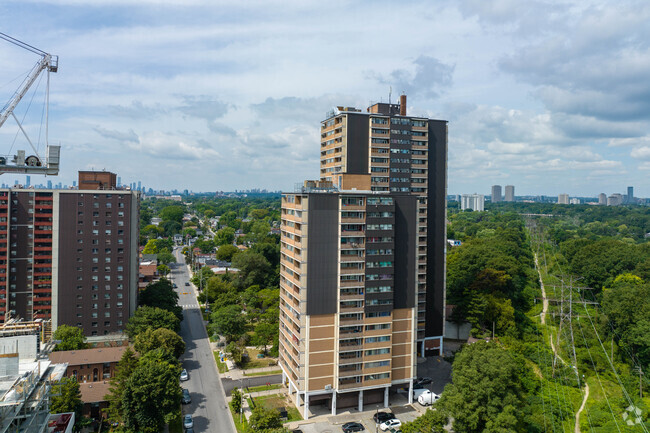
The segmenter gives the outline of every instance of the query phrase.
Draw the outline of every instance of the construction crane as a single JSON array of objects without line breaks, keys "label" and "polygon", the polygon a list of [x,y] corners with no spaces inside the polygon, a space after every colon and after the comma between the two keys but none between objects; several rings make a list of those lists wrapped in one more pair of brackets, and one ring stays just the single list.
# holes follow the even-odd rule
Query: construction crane
[{"label": "construction crane", "polygon": [[[60,154],[60,146],[49,146],[48,139],[49,95],[49,84],[50,72],[58,72],[58,56],[52,55],[0,32],[0,38],[6,41],[40,56],[41,58],[25,78],[20,86],[0,111],[0,129],[11,116],[15,120],[20,130],[30,145],[34,154],[26,156],[25,150],[17,150],[12,159],[8,160],[9,155],[0,157],[0,173],[15,173],[34,174],[57,175],[59,170]],[[41,156],[19,120],[14,113],[14,110],[33,84],[45,70],[47,76],[45,110],[45,130],[46,158]]]}]

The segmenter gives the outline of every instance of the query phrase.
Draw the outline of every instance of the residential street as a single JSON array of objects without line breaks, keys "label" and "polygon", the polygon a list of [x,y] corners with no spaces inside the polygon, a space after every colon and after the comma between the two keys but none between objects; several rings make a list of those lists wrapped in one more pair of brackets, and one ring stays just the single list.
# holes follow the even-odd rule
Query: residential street
[{"label": "residential street", "polygon": [[189,281],[189,274],[184,262],[184,258],[179,249],[175,249],[174,254],[178,262],[172,265],[172,281],[178,286],[179,304],[183,306],[184,319],[181,323],[181,330],[180,334],[186,343],[186,351],[181,359],[183,368],[187,369],[190,377],[188,381],[182,382],[182,387],[189,390],[192,401],[189,405],[183,405],[183,414],[192,414],[194,421],[194,432],[228,433],[236,431],[228,409],[222,385],[218,375],[207,334],[203,325],[197,300],[192,287],[184,284]]}]

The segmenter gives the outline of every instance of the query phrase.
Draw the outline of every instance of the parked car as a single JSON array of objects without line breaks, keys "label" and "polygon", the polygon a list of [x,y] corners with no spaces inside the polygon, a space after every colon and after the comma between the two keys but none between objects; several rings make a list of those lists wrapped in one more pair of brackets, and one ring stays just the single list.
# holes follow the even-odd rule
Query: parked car
[{"label": "parked car", "polygon": [[304,432],[300,429],[295,429],[290,432],[294,433],[302,433]]},{"label": "parked car", "polygon": [[186,389],[182,389],[182,401],[181,399],[182,404],[190,404],[191,402],[191,398],[188,390]]},{"label": "parked car", "polygon": [[186,429],[185,433],[194,433],[194,432],[193,428],[188,428],[190,429]]},{"label": "parked car", "polygon": [[186,414],[183,419],[183,425],[185,429],[189,429],[193,428],[193,422],[192,415],[190,414]]},{"label": "parked car", "polygon": [[373,418],[374,422],[380,424],[391,419],[392,419],[396,418],[394,414],[390,412],[378,412],[373,415]]},{"label": "parked car", "polygon": [[432,404],[436,402],[436,401],[440,399],[440,395],[434,393],[428,390],[427,390],[418,397],[418,403],[419,403],[423,406],[427,406]]},{"label": "parked car", "polygon": [[342,428],[344,433],[355,432],[364,431],[365,429],[363,425],[357,422],[349,422],[344,424],[343,424]]},{"label": "parked car", "polygon": [[173,288],[177,288],[177,284],[175,283],[173,283]]},{"label": "parked car", "polygon": [[432,383],[433,382],[432,378],[428,377],[418,377],[416,381],[414,382],[420,385],[427,385]]},{"label": "parked car", "polygon": [[414,386],[413,393],[413,399],[416,400],[420,397],[419,396],[426,392],[430,392],[428,389],[424,388],[415,388]]},{"label": "parked car", "polygon": [[397,428],[401,427],[401,422],[399,419],[393,418],[395,419],[388,420],[379,426],[382,431],[386,431],[390,428],[396,429]]},{"label": "parked car", "polygon": [[190,283],[189,282],[185,282],[185,286],[190,286]]},{"label": "parked car", "polygon": [[180,379],[181,381],[185,381],[189,380],[189,374],[186,369],[183,369],[180,375]]}]

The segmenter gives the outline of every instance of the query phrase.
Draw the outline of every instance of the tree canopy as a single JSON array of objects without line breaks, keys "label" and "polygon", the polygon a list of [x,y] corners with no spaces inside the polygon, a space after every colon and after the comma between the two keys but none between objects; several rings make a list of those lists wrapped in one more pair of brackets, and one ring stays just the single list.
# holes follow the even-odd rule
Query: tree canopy
[{"label": "tree canopy", "polygon": [[79,350],[88,348],[82,329],[62,324],[64,325],[59,325],[53,335],[53,340],[59,340],[62,341],[55,346],[54,351],[58,351]]},{"label": "tree canopy", "polygon": [[157,329],[158,328],[165,328],[173,331],[178,332],[180,328],[180,321],[174,313],[157,307],[142,306],[137,308],[134,314],[127,323],[125,331],[129,338],[134,339],[139,334],[149,328]]}]

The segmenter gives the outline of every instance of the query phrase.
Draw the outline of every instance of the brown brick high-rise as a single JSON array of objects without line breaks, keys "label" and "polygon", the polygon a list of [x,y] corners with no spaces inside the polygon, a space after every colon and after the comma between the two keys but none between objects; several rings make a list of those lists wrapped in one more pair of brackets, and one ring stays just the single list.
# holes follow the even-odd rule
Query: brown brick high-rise
[{"label": "brown brick high-rise", "polygon": [[411,387],[416,373],[416,355],[441,353],[444,322],[445,285],[447,121],[406,116],[406,99],[403,95],[400,104],[375,104],[364,111],[340,106],[321,123],[320,181],[306,181],[299,192],[284,194],[282,199],[280,357],[283,375],[299,405],[304,405],[304,417],[309,416],[309,405],[326,404],[334,414],[337,408],[376,403],[388,404],[391,387]]}]

